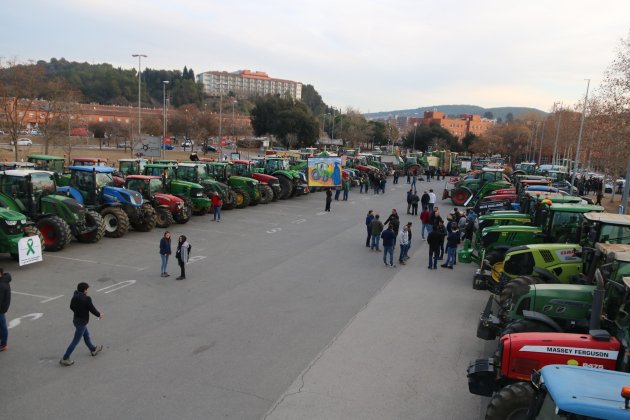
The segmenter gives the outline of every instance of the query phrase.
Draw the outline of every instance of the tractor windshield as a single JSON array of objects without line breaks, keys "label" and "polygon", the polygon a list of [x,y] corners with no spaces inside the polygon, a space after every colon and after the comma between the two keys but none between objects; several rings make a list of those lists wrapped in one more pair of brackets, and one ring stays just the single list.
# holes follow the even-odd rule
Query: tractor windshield
[{"label": "tractor windshield", "polygon": [[113,185],[113,178],[111,174],[112,173],[96,173],[96,187],[99,188],[110,185]]},{"label": "tractor windshield", "polygon": [[199,175],[201,179],[206,179],[211,177],[211,176],[208,170],[207,165],[199,165],[197,166]]},{"label": "tractor windshield", "polygon": [[572,212],[554,212],[549,229],[549,236],[554,242],[561,243],[574,243],[579,242],[581,230],[581,214]]},{"label": "tractor windshield", "polygon": [[165,193],[163,184],[161,180],[159,179],[151,179],[150,182],[150,193],[152,194],[161,193]]},{"label": "tractor windshield", "polygon": [[289,163],[287,160],[281,159],[271,159],[267,161],[267,165],[269,169],[273,171],[280,170],[288,170],[289,168]]},{"label": "tractor windshield", "polygon": [[145,192],[147,187],[146,182],[145,180],[139,179],[129,179],[128,177],[126,188],[132,190],[140,192],[140,194],[144,197],[146,197]]},{"label": "tractor windshield", "polygon": [[231,167],[230,171],[233,174],[241,176],[247,176],[248,172],[251,172],[247,165],[240,163],[234,163]]},{"label": "tractor windshield", "polygon": [[630,244],[630,226],[620,225],[602,224],[600,229],[600,233],[599,242],[610,243]]},{"label": "tractor windshield", "polygon": [[225,165],[225,177],[228,178],[232,176],[233,175],[232,170],[232,169],[231,165]]},{"label": "tractor windshield", "polygon": [[36,197],[54,194],[56,189],[54,179],[53,181],[52,176],[47,173],[32,173],[31,177],[33,192]]},{"label": "tractor windshield", "polygon": [[190,182],[197,182],[197,170],[196,172],[197,167],[193,166],[179,166],[177,169],[177,173],[178,179],[179,179]]},{"label": "tractor windshield", "polygon": [[131,161],[122,161],[120,162],[119,163],[119,171],[125,176],[138,173],[137,169],[136,168],[136,163]]}]

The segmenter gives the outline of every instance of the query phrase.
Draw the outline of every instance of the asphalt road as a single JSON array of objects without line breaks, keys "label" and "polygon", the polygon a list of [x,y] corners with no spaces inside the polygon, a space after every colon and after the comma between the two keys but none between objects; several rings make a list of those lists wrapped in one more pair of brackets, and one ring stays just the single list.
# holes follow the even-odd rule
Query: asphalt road
[{"label": "asphalt road", "polygon": [[[46,253],[44,262],[21,268],[7,258],[1,262],[13,276],[13,301],[7,317],[12,323],[8,352],[0,353],[0,405],[3,418],[12,419],[133,419],[195,419],[206,418],[259,419],[270,412],[310,364],[336,340],[361,311],[366,311],[396,276],[416,276],[419,282],[428,279],[426,270],[412,274],[412,267],[384,268],[379,258],[364,247],[365,235],[364,217],[368,209],[375,209],[384,219],[392,208],[398,208],[406,223],[405,183],[392,187],[390,178],[386,195],[361,195],[354,188],[348,202],[333,201],[331,214],[323,212],[323,192],[242,210],[224,211],[221,223],[213,223],[209,217],[194,217],[188,224],[171,226],[174,238],[184,233],[192,244],[192,256],[185,281],[176,281],[177,268],[174,260],[169,261],[170,278],[159,277],[158,242],[164,231],[159,228],[149,233],[131,232],[121,239],[105,239],[94,245],[74,243],[61,253]],[[434,402],[439,418],[461,418],[459,412],[479,416],[485,403],[481,398],[460,394],[466,391],[465,364],[486,348],[474,336],[477,316],[487,295],[470,290],[471,266],[446,274],[445,281],[458,275],[459,285],[438,288],[440,271],[430,275],[433,285],[427,295],[430,331],[418,330],[432,337],[416,349],[408,349],[418,363],[430,366],[431,376],[419,379],[425,392],[417,401]],[[72,317],[68,304],[78,281],[87,281],[91,286],[89,293],[105,317],[89,322],[93,342],[106,346],[103,352],[93,359],[82,342],[72,355],[76,365],[62,368],[58,363],[73,334]],[[419,220],[414,219],[414,248],[424,261],[419,235]],[[399,418],[428,418],[416,412]],[[444,183],[435,181],[431,186],[440,192]],[[451,350],[440,355],[435,343]],[[387,338],[396,347],[396,333]]]}]

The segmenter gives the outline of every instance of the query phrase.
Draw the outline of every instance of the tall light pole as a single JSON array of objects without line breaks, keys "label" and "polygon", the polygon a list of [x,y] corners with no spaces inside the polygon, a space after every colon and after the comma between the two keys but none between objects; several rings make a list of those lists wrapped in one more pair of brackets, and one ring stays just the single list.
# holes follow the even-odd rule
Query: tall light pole
[{"label": "tall light pole", "polygon": [[219,125],[219,147],[221,147],[222,135],[222,87],[228,83],[219,81],[220,98],[220,102]]},{"label": "tall light pole", "polygon": [[[552,170],[556,164],[556,158],[558,141],[560,129],[562,113],[560,112],[558,115],[558,121],[556,127],[556,132],[552,161]],[[554,103],[554,113],[556,113],[556,103]]]},{"label": "tall light pole", "polygon": [[[141,136],[141,57],[148,57],[144,54],[132,54],[132,57],[137,57],[139,62],[138,71],[138,139],[140,142]],[[133,140],[131,146],[131,153],[133,157]]]},{"label": "tall light pole", "polygon": [[165,156],[165,141],[167,129],[167,119],[166,96],[166,85],[169,84],[169,81],[163,81],[163,132],[163,136],[161,144],[161,155],[163,159]]},{"label": "tall light pole", "polygon": [[540,146],[539,153],[538,161],[538,165],[541,165],[542,163],[542,159],[541,161],[543,143],[544,139],[545,130],[546,118],[547,120],[546,116],[545,119],[543,121],[542,129]]},{"label": "tall light pole", "polygon": [[235,100],[234,98],[232,101],[232,133],[233,141],[236,142],[235,135],[235,123],[234,125],[235,119],[235,105],[237,102],[236,98]]},{"label": "tall light pole", "polygon": [[416,121],[414,124],[414,131],[413,148],[414,153],[416,149],[416,137],[417,127],[418,123]]},{"label": "tall light pole", "polygon": [[334,123],[335,109],[333,106],[332,111],[332,125],[331,138],[331,142],[334,146]]},{"label": "tall light pole", "polygon": [[[588,94],[589,89],[590,85],[590,79],[586,79],[587,81],[587,86],[584,101],[582,114],[581,116],[579,132],[575,158],[574,167],[571,183],[572,186],[574,185],[577,172],[578,168],[580,149],[583,131],[583,127],[584,123],[587,104]],[[573,186],[571,190],[573,193]]]}]

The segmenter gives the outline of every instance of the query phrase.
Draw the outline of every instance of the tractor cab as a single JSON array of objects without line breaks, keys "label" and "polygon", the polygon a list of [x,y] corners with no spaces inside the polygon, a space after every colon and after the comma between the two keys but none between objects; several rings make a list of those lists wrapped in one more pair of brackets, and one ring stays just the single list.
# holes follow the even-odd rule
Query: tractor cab
[{"label": "tractor cab", "polygon": [[533,174],[536,173],[537,168],[537,164],[534,162],[521,162],[523,163],[516,164],[513,173]]},{"label": "tractor cab", "polygon": [[0,178],[0,191],[14,200],[16,206],[7,206],[10,207],[17,207],[12,209],[28,215],[34,215],[42,212],[42,198],[49,195],[57,195],[54,177],[52,172],[16,169],[3,172]]},{"label": "tractor cab", "polygon": [[35,169],[54,172],[56,174],[60,175],[64,173],[65,158],[57,156],[45,155],[30,155],[27,157],[27,161],[34,164]]},{"label": "tractor cab", "polygon": [[584,241],[592,244],[599,242],[614,244],[630,244],[630,216],[610,213],[585,213],[584,217],[588,225],[584,230],[587,236]]},{"label": "tractor cab", "polygon": [[129,175],[139,175],[144,173],[144,167],[148,164],[148,160],[139,158],[140,159],[119,159],[119,173],[125,177]]},{"label": "tractor cab", "polygon": [[144,168],[144,175],[153,176],[158,176],[162,177],[163,176],[169,179],[174,179],[176,174],[175,171],[176,166],[168,164],[147,164]]},{"label": "tractor cab", "polygon": [[156,194],[160,193],[167,194],[164,188],[164,184],[161,177],[137,175],[132,175],[126,178],[125,188],[139,192],[143,198],[148,200]]},{"label": "tractor cab", "polygon": [[106,158],[89,158],[84,157],[80,158],[74,158],[73,161],[72,166],[92,166],[109,167],[108,162],[110,161]]},{"label": "tractor cab", "polygon": [[72,166],[68,168],[71,170],[70,185],[78,190],[86,204],[91,204],[99,201],[101,193],[104,187],[115,186],[113,176],[114,169],[109,167],[100,167],[97,171],[97,167],[81,166]]}]

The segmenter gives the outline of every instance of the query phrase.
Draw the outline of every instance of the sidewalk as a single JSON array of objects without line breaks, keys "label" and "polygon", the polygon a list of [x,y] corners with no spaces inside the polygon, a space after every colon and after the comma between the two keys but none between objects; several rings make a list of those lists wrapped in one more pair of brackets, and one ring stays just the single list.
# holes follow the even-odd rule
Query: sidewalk
[{"label": "sidewalk", "polygon": [[[474,266],[459,263],[454,270],[440,269],[433,271],[427,270],[427,244],[421,240],[415,225],[411,258],[392,279],[346,326],[310,364],[263,418],[276,420],[285,419],[468,419],[483,418],[487,399],[469,394],[467,386],[466,369],[470,360],[492,354],[496,342],[487,343],[475,338],[478,316],[488,297],[487,292],[474,291],[471,286]],[[453,207],[438,199],[439,206],[449,210]]]}]

